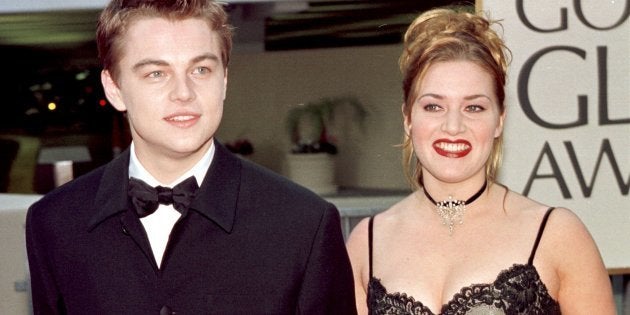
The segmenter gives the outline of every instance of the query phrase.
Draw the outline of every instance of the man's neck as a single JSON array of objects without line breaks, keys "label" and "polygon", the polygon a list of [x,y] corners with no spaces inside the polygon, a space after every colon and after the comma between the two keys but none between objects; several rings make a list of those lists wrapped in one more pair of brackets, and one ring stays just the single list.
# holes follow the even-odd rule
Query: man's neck
[{"label": "man's neck", "polygon": [[[161,154],[151,154],[154,152],[145,152],[132,145],[131,154],[135,154],[135,162],[139,163],[141,168],[142,168],[151,176],[161,184],[166,185],[170,184],[177,180],[192,169],[194,167],[204,158],[212,146],[205,146],[196,152],[190,154],[179,156],[178,155],[172,156]],[[206,166],[204,170],[208,170]]]}]

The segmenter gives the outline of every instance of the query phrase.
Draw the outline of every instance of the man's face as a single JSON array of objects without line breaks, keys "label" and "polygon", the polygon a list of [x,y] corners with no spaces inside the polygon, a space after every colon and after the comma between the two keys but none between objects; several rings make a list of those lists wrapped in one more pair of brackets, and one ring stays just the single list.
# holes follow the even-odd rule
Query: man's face
[{"label": "man's face", "polygon": [[171,21],[161,18],[143,18],[132,23],[121,41],[121,57],[117,66],[119,71],[116,83],[107,70],[102,72],[102,81],[107,97],[116,109],[127,113],[138,158],[145,163],[158,160],[181,159],[201,157],[209,147],[221,120],[227,84],[227,73],[220,57],[220,42],[216,33],[211,30],[205,22],[199,19],[187,19],[179,21]]}]

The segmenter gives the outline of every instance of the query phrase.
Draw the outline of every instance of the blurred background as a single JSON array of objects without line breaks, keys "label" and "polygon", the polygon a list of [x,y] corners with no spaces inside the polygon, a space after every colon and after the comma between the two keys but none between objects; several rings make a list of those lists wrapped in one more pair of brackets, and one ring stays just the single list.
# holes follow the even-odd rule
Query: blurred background
[{"label": "blurred background", "polygon": [[[291,113],[307,104],[318,106],[330,104],[321,100],[349,99],[360,106],[365,115],[343,107],[326,127],[327,138],[335,147],[332,189],[323,194],[342,210],[344,233],[348,232],[360,217],[386,208],[409,191],[401,166],[400,144],[403,132],[400,107],[402,103],[401,78],[397,64],[402,48],[402,36],[409,23],[420,13],[435,6],[458,5],[470,10],[481,7],[480,3],[446,0],[355,0],[321,1],[317,0],[249,1],[231,0],[226,7],[235,28],[234,48],[229,68],[228,93],[217,139],[244,157],[278,173],[291,177],[289,166],[296,145],[293,134],[287,127]],[[97,18],[107,0],[31,0],[0,2],[0,98],[0,193],[27,194],[12,204],[11,196],[5,195],[0,205],[16,212],[4,211],[14,218],[0,220],[0,230],[11,237],[3,238],[2,251],[17,254],[5,256],[13,262],[0,264],[0,276],[8,277],[8,281],[0,281],[0,314],[24,314],[27,284],[19,275],[24,273],[23,224],[25,208],[38,197],[64,182],[106,163],[129,146],[130,137],[125,117],[113,109],[104,97],[100,82],[100,66],[97,59],[94,36]],[[629,291],[628,269],[622,269],[613,278],[616,302],[621,306]],[[529,2],[534,9],[544,11],[547,7]],[[362,196],[359,206],[348,196]],[[630,314],[630,302],[625,309],[619,313]],[[315,177],[321,169],[304,176]]]},{"label": "blurred background", "polygon": [[[405,189],[406,185],[400,166],[397,145],[401,138],[400,119],[401,90],[397,59],[400,53],[402,33],[418,13],[431,7],[456,3],[447,0],[413,1],[346,0],[338,1],[228,1],[227,8],[235,27],[234,50],[229,72],[228,92],[223,122],[217,138],[224,143],[248,142],[253,149],[248,158],[279,173],[285,173],[285,157],[293,145],[285,125],[287,113],[293,107],[328,97],[352,97],[359,102],[368,114],[359,128],[353,123],[354,113],[342,112],[329,131],[337,147],[335,180],[340,187],[358,187],[380,189]],[[14,193],[45,193],[55,187],[55,162],[71,160],[71,176],[76,177],[104,163],[128,146],[130,139],[124,116],[113,109],[103,95],[94,37],[96,22],[105,0],[77,1],[39,1],[0,3],[0,66],[3,71],[0,81],[2,112],[0,119],[1,170],[0,191]]]}]

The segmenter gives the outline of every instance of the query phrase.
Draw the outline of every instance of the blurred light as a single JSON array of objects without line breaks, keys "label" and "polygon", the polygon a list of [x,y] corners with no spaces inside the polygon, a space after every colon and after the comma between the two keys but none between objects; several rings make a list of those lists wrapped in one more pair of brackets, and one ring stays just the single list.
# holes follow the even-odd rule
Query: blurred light
[{"label": "blurred light", "polygon": [[102,107],[106,106],[107,104],[106,100],[104,99],[100,99],[99,101],[99,105]]},{"label": "blurred light", "polygon": [[57,106],[54,102],[50,102],[48,105],[48,109],[51,111],[52,111],[56,110]]},{"label": "blurred light", "polygon": [[80,81],[85,80],[88,76],[90,72],[88,71],[90,70],[85,70],[81,72],[80,72],[75,75],[75,79],[78,81]]},{"label": "blurred light", "polygon": [[35,115],[40,113],[40,112],[37,108],[33,107],[29,108],[25,113],[27,116],[31,115]]}]

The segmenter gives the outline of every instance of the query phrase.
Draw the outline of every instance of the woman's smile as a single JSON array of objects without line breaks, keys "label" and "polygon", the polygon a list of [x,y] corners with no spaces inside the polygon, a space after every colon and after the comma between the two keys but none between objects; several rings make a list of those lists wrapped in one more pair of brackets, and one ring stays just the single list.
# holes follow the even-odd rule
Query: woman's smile
[{"label": "woman's smile", "polygon": [[472,146],[469,141],[463,140],[456,140],[454,141],[446,139],[440,139],[433,142],[433,147],[437,153],[443,156],[451,158],[460,158],[465,156],[472,151]]}]

